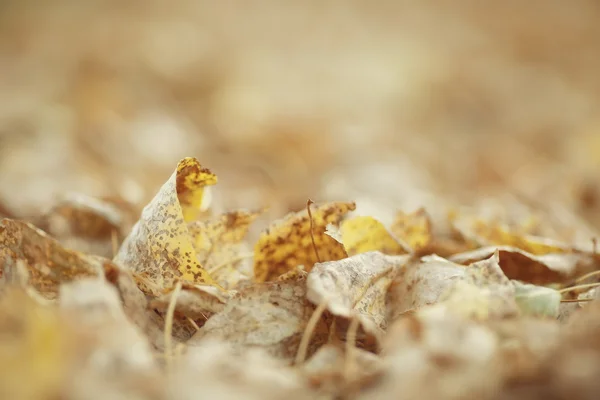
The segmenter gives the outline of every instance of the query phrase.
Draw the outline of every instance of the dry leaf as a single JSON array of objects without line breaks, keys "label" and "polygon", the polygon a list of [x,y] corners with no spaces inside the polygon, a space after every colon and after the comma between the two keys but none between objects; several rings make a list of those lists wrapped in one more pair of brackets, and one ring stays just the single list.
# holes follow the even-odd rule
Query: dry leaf
[{"label": "dry leaf", "polygon": [[394,255],[406,254],[410,252],[410,248],[392,235],[380,221],[368,216],[358,216],[343,221],[340,228],[342,242],[346,251],[350,256],[371,251],[379,251],[385,254]]},{"label": "dry leaf", "polygon": [[[301,338],[306,327],[307,322],[313,311],[313,307],[305,300],[306,290],[306,279],[301,279],[259,283],[243,288],[229,300],[222,311],[209,318],[197,334],[188,342],[188,346],[195,346],[208,339],[218,339],[233,344],[236,348],[257,347],[265,349],[268,353],[281,359],[292,360],[296,355]],[[313,337],[317,343],[325,340],[326,333],[319,332],[328,329],[322,326]]]},{"label": "dry leaf", "polygon": [[459,265],[437,256],[427,256],[420,259],[411,259],[404,267],[400,268],[394,277],[387,296],[388,319],[393,322],[402,314],[411,310],[416,310],[424,306],[437,303],[441,295],[454,285],[456,281],[463,278],[466,270],[464,266]]},{"label": "dry leaf", "polygon": [[401,211],[398,212],[391,227],[391,232],[405,242],[415,251],[427,247],[432,241],[432,224],[429,216],[423,208],[421,208],[411,213],[405,213]]},{"label": "dry leaf", "polygon": [[578,276],[595,269],[597,256],[583,253],[572,253],[548,254],[537,256],[516,248],[503,246],[501,247],[487,247],[449,257],[453,261],[462,264],[468,264],[491,257],[497,251],[499,252],[500,266],[508,278],[538,285],[545,285],[555,283],[563,283],[574,277]]},{"label": "dry leaf", "polygon": [[[181,292],[178,296],[175,308],[175,312],[183,316],[196,320],[205,320],[212,315],[223,310],[227,301],[233,293],[228,292],[224,292],[212,286],[190,285],[186,284],[182,288]],[[172,291],[151,301],[149,306],[154,309],[162,313],[166,312],[172,297]]]},{"label": "dry leaf", "polygon": [[35,225],[51,235],[62,243],[67,248],[108,258],[112,258],[121,242],[129,232],[135,221],[135,214],[133,208],[125,202],[112,199],[99,199],[79,194],[67,196],[49,211],[35,221]]},{"label": "dry leaf", "polygon": [[62,285],[60,289],[60,299],[59,304],[62,312],[71,319],[78,322],[72,329],[86,335],[93,341],[94,353],[90,360],[90,368],[98,368],[97,373],[115,379],[130,374],[154,374],[157,366],[147,339],[127,318],[123,311],[117,290],[102,280],[89,278]]},{"label": "dry leaf", "polygon": [[387,256],[379,252],[368,252],[337,261],[333,261],[316,264],[307,277],[307,298],[315,305],[325,303],[327,309],[334,315],[345,318],[358,318],[366,331],[377,336],[387,328],[386,295],[395,273],[407,260],[409,256]]},{"label": "dry leaf", "polygon": [[188,226],[193,242],[197,257],[213,279],[226,289],[234,288],[239,281],[252,277],[252,256],[251,247],[244,240],[251,224],[259,216],[260,212],[253,212],[238,210],[221,215],[205,221],[192,221]]},{"label": "dry leaf", "polygon": [[216,176],[201,166],[197,159],[186,158],[179,162],[175,172],[162,187],[154,198],[144,209],[140,219],[124,242],[119,252],[115,258],[115,262],[122,264],[150,282],[142,286],[144,292],[157,296],[165,289],[170,289],[178,278],[194,283],[216,284],[198,260],[188,228],[187,224],[193,220],[198,213],[205,187],[216,183]]},{"label": "dry leaf", "polygon": [[527,315],[543,317],[557,318],[559,314],[560,303],[562,298],[561,293],[554,289],[545,287],[528,284],[524,284],[514,280],[513,284],[515,288],[515,299],[523,315]]},{"label": "dry leaf", "polygon": [[19,221],[4,219],[0,221],[0,265],[6,268],[16,262],[21,261],[25,262],[27,266],[29,279],[28,284],[35,288],[41,295],[48,299],[55,299],[58,292],[59,284],[71,281],[77,278],[99,276],[103,275],[103,261],[98,257],[85,255],[72,250],[65,249],[60,243],[32,225]]},{"label": "dry leaf", "polygon": [[344,259],[347,255],[343,245],[325,233],[328,224],[338,224],[346,213],[355,209],[355,203],[328,203],[316,207],[311,211],[312,217],[312,223],[306,210],[291,214],[272,224],[260,237],[254,248],[254,276],[256,281],[261,282],[273,280],[299,265],[303,265],[308,272],[318,260],[315,250],[319,254],[320,261],[330,261]]}]

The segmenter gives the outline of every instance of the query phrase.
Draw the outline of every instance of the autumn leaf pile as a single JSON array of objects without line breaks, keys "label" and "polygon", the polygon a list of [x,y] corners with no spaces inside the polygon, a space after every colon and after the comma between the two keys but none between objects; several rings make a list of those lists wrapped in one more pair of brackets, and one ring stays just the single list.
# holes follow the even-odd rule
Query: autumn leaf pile
[{"label": "autumn leaf pile", "polygon": [[209,194],[218,177],[194,158],[184,158],[135,222],[135,213],[125,202],[79,196],[68,198],[43,215],[27,221],[4,218],[0,223],[0,398],[5,399],[239,399],[492,399],[593,398],[600,390],[600,308],[596,289],[600,281],[600,260],[593,241],[578,245],[557,233],[534,216],[493,215],[478,209],[448,209],[444,217],[434,217],[425,209],[399,211],[389,227],[369,215],[355,215],[355,202],[307,203],[306,208],[275,221],[252,243],[248,238],[248,230],[264,210],[232,210],[220,215],[212,211]]}]

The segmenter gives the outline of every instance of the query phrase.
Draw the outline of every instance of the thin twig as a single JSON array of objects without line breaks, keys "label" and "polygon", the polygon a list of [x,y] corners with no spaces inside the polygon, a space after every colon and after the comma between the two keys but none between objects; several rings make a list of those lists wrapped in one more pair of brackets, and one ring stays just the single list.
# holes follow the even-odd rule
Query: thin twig
[{"label": "thin twig", "polygon": [[311,199],[308,199],[307,204],[307,209],[309,218],[310,226],[310,234],[313,246],[317,260],[320,264],[322,262],[318,252],[314,236],[314,232],[313,219],[311,209],[310,207],[313,202]]}]

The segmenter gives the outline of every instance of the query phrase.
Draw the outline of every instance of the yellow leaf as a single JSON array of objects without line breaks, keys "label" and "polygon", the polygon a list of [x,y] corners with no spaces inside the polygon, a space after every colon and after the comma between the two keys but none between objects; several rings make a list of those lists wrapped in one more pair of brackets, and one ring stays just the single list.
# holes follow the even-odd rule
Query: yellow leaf
[{"label": "yellow leaf", "polygon": [[394,237],[385,227],[382,223],[374,218],[367,216],[358,216],[342,222],[340,229],[343,243],[348,255],[353,255],[373,251],[379,251],[385,254],[393,255],[406,254],[410,252],[409,247]]},{"label": "yellow leaf", "polygon": [[394,235],[408,244],[415,251],[428,246],[432,242],[431,224],[430,217],[422,207],[414,212],[410,213],[398,212],[394,221],[391,227],[391,231]]},{"label": "yellow leaf", "polygon": [[300,265],[304,265],[306,271],[308,272],[318,260],[315,251],[315,246],[319,255],[320,261],[330,261],[344,259],[347,255],[343,245],[325,233],[328,224],[338,225],[346,213],[355,209],[355,203],[332,202],[316,207],[311,211],[312,217],[312,234],[315,242],[313,247],[311,232],[311,222],[307,210],[290,214],[284,218],[272,224],[269,229],[262,233],[255,246],[254,267],[255,280],[259,282],[270,281]]},{"label": "yellow leaf", "polygon": [[217,184],[217,176],[212,173],[209,169],[203,168],[195,158],[187,157],[180,161],[177,167],[176,176],[176,192],[185,222],[189,222],[195,220],[200,213],[205,193],[205,187]]},{"label": "yellow leaf", "polygon": [[188,222],[197,212],[205,185],[216,183],[216,177],[202,167],[196,159],[187,158],[180,161],[176,170],[169,179],[161,188],[154,198],[144,209],[140,219],[124,242],[115,260],[148,280],[150,284],[143,285],[142,290],[157,296],[163,291],[172,287],[176,279],[212,285],[217,284],[199,262],[188,228]]},{"label": "yellow leaf", "polygon": [[252,222],[259,216],[260,212],[253,212],[242,210],[229,212],[206,221],[192,221],[188,226],[197,256],[205,268],[209,272],[213,279],[226,288],[233,288],[241,279],[250,277],[252,273],[251,254],[251,249],[244,239]]}]

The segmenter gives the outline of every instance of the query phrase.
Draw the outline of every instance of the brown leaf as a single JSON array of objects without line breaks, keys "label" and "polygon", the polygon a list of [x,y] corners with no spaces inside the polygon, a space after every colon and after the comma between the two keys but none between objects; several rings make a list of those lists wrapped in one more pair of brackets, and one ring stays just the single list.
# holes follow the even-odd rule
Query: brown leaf
[{"label": "brown leaf", "polygon": [[505,275],[510,279],[518,280],[538,285],[545,285],[555,283],[563,283],[575,277],[595,269],[597,262],[595,255],[580,253],[554,253],[537,256],[513,247],[499,246],[501,247],[486,247],[452,256],[450,260],[465,265],[491,257],[495,252],[499,252],[499,263]]},{"label": "brown leaf", "polygon": [[196,215],[202,201],[205,186],[215,184],[217,177],[201,166],[197,159],[185,158],[179,162],[177,169],[162,187],[154,198],[144,209],[140,219],[124,242],[115,259],[117,263],[126,266],[149,282],[142,285],[143,292],[157,296],[164,290],[172,287],[177,278],[194,283],[216,284],[198,260],[187,225]]},{"label": "brown leaf", "polygon": [[[306,282],[304,278],[298,279],[254,284],[243,288],[226,303],[224,310],[209,318],[199,332],[187,343],[190,347],[209,339],[216,339],[223,340],[233,345],[237,348],[252,347],[259,347],[267,350],[269,354],[287,360],[292,360],[295,356],[308,320],[313,311],[313,307],[305,300],[306,290]],[[313,336],[316,342],[325,340],[326,334],[321,332]],[[326,331],[327,327],[320,327],[316,332]]]},{"label": "brown leaf", "polygon": [[[312,212],[312,224],[306,209],[297,213],[293,213],[272,224],[260,237],[254,248],[254,272],[255,280],[259,282],[269,281],[274,279],[299,265],[303,265],[308,272],[318,260],[315,250],[318,253],[321,261],[330,261],[345,258],[347,255],[343,245],[325,233],[328,224],[338,224],[346,213],[355,209],[355,203],[327,203],[314,208]],[[312,240],[314,236],[314,247]]]},{"label": "brown leaf", "polygon": [[65,249],[60,243],[32,225],[20,221],[4,219],[0,221],[0,264],[5,268],[20,260],[26,263],[29,277],[28,284],[32,286],[43,296],[48,299],[56,298],[60,284],[74,280],[78,278],[99,276],[103,275],[103,264],[100,258]]},{"label": "brown leaf", "polygon": [[380,332],[385,330],[387,326],[386,303],[386,294],[391,283],[395,272],[407,261],[408,256],[387,256],[379,252],[368,252],[341,260],[321,263],[316,264],[307,277],[307,297],[315,306],[326,302],[326,308],[334,315],[345,318],[358,318],[365,330],[377,336]]},{"label": "brown leaf", "polygon": [[35,221],[35,225],[51,235],[62,243],[65,247],[82,252],[94,254],[108,258],[112,258],[120,243],[131,229],[135,220],[135,213],[132,207],[125,202],[112,199],[100,199],[78,194],[67,196],[49,211]]},{"label": "brown leaf", "polygon": [[[223,292],[212,286],[190,285],[186,284],[183,288],[177,299],[175,308],[175,312],[183,316],[196,320],[205,320],[213,314],[223,311],[228,300],[231,295],[229,292]],[[151,301],[149,306],[154,309],[162,313],[166,312],[172,296],[172,290]]]}]

